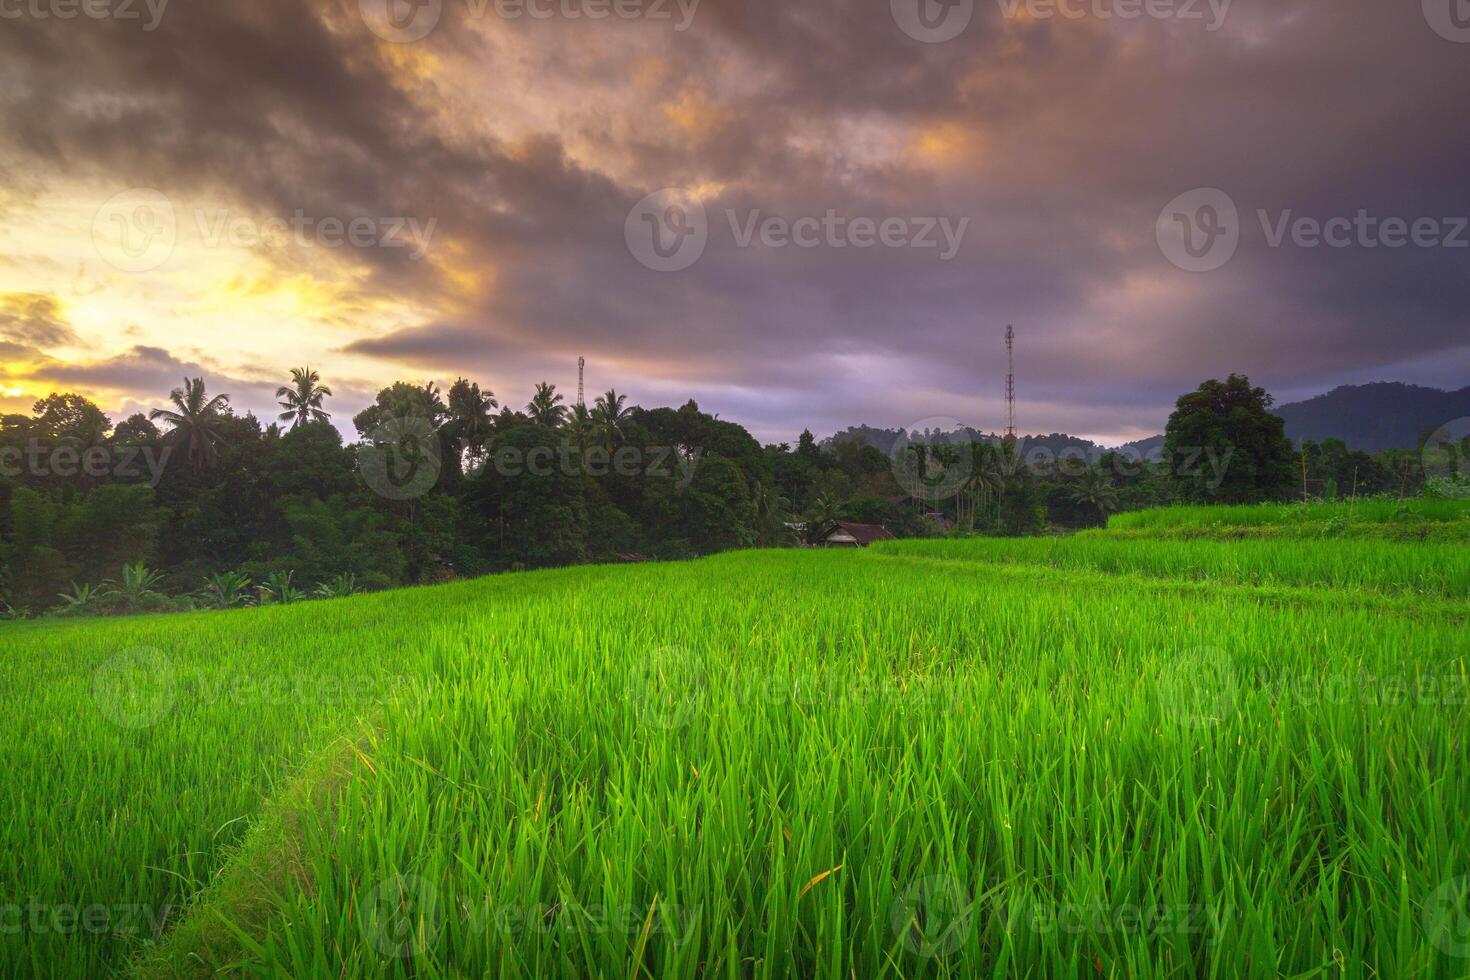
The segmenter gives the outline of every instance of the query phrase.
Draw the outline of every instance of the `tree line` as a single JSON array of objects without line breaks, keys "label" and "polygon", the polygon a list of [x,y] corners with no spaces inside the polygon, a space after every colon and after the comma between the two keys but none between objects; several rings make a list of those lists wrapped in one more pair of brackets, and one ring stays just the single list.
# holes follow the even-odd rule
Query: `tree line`
[{"label": "tree line", "polygon": [[886,450],[851,434],[820,442],[807,430],[795,444],[760,445],[743,427],[702,412],[693,400],[678,408],[642,408],[611,389],[587,405],[571,404],[549,383],[536,384],[523,407],[503,406],[492,391],[461,377],[445,391],[433,383],[394,382],[352,420],[359,439],[347,444],[331,421],[331,392],[317,372],[303,366],[277,392],[280,411],[270,422],[234,410],[228,393],[211,393],[204,378],[186,378],[162,408],[113,424],[97,405],[76,394],[58,392],[36,402],[30,415],[0,416],[0,615],[114,613],[293,602],[507,571],[581,563],[688,558],[734,548],[794,546],[817,542],[840,520],[882,525],[898,536],[968,533],[1023,535],[1098,525],[1113,511],[1186,501],[1250,502],[1310,495],[1418,492],[1421,477],[1393,454],[1358,454],[1337,443],[1291,447],[1265,393],[1237,375],[1181,397],[1158,460],[1132,460],[1115,453],[1076,464],[1031,459],[1037,446],[962,433],[912,433]]}]

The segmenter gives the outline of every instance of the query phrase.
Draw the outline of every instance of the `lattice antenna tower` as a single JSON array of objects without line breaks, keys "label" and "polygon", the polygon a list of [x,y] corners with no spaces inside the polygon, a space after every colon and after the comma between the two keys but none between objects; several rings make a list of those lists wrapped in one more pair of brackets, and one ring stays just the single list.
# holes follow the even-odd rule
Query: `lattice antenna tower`
[{"label": "lattice antenna tower", "polygon": [[1012,325],[1008,325],[1006,333],[1006,344],[1008,364],[1008,369],[1006,387],[1007,421],[1006,438],[1011,441],[1016,439],[1015,377],[1014,370],[1014,341],[1015,333]]}]

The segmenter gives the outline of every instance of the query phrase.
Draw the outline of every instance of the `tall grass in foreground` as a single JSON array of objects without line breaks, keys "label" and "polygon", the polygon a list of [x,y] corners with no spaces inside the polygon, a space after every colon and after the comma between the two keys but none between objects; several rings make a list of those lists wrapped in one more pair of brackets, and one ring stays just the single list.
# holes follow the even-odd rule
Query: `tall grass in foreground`
[{"label": "tall grass in foreground", "polygon": [[[1467,665],[1464,616],[1443,607],[1365,609],[1324,550],[1287,558],[1316,589],[1312,603],[1177,591],[1120,567],[1109,578],[1045,566],[1023,581],[969,561],[901,561],[861,552],[745,552],[687,564],[569,569],[298,607],[156,619],[1,628],[6,780],[19,818],[0,824],[4,892],[46,905],[193,902],[156,945],[109,930],[21,930],[0,936],[0,973],[84,977],[133,965],[142,975],[525,976],[1465,976],[1470,969],[1464,898],[1470,867]],[[370,679],[348,695],[216,696],[195,675],[255,683],[302,669],[311,677]],[[116,663],[117,652],[142,647],[162,658]],[[1379,565],[1380,582],[1403,582],[1399,568]],[[188,682],[159,685],[149,669]]]}]

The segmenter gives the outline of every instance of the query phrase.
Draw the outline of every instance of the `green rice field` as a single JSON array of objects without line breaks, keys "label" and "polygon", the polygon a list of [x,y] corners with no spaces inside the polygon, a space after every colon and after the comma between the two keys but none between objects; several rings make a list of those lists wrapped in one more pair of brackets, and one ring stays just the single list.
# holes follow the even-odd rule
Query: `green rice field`
[{"label": "green rice field", "polygon": [[[0,624],[0,728],[6,805],[0,831],[0,973],[6,976],[577,977],[1467,977],[1470,969],[1470,567],[1464,503],[1410,512],[1345,505],[1304,514],[1186,508],[1115,517],[1109,530],[1064,539],[896,541],[862,551],[750,550],[687,563],[579,567],[284,607],[140,618]],[[1384,531],[1398,523],[1442,528],[1409,541]]]}]

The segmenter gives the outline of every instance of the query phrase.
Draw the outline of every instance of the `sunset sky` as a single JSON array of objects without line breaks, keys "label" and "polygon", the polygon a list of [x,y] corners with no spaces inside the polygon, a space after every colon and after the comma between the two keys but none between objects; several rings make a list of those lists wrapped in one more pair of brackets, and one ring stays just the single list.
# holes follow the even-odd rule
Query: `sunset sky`
[{"label": "sunset sky", "polygon": [[[1452,388],[1470,383],[1470,233],[1454,219],[1470,215],[1470,45],[1428,0],[1245,0],[1126,20],[1078,0],[1067,17],[1025,0],[976,0],[926,14],[970,18],[952,39],[911,37],[903,1],[684,0],[635,17],[570,17],[598,0],[542,0],[542,18],[493,0],[445,0],[386,19],[383,0],[173,0],[131,4],[140,17],[58,18],[56,0],[0,0],[0,412],[20,412],[54,389],[84,392],[117,417],[156,406],[189,374],[262,414],[294,365],[311,364],[337,394],[327,405],[344,425],[387,381],[472,378],[518,408],[542,379],[574,398],[577,356],[586,356],[591,392],[614,386],[645,406],[696,401],[770,442],[861,423],[892,426],[945,416],[985,430],[1004,426],[1004,326],[1017,326],[1020,429],[1118,441],[1159,433],[1175,396],[1206,378],[1242,370],[1286,401],[1354,381],[1401,380]],[[1220,189],[1239,210],[1239,247],[1219,269],[1190,272],[1169,259],[1166,204],[1198,187]],[[704,208],[707,246],[687,269],[650,270],[635,253],[639,201],[666,188]],[[753,222],[823,217],[916,229],[934,221],[939,248],[818,238],[809,246],[741,239]],[[1434,220],[1439,243],[1270,241],[1282,220],[1352,218],[1365,210],[1371,219]],[[938,223],[964,234],[948,259]],[[332,229],[358,221],[358,242]]]}]

